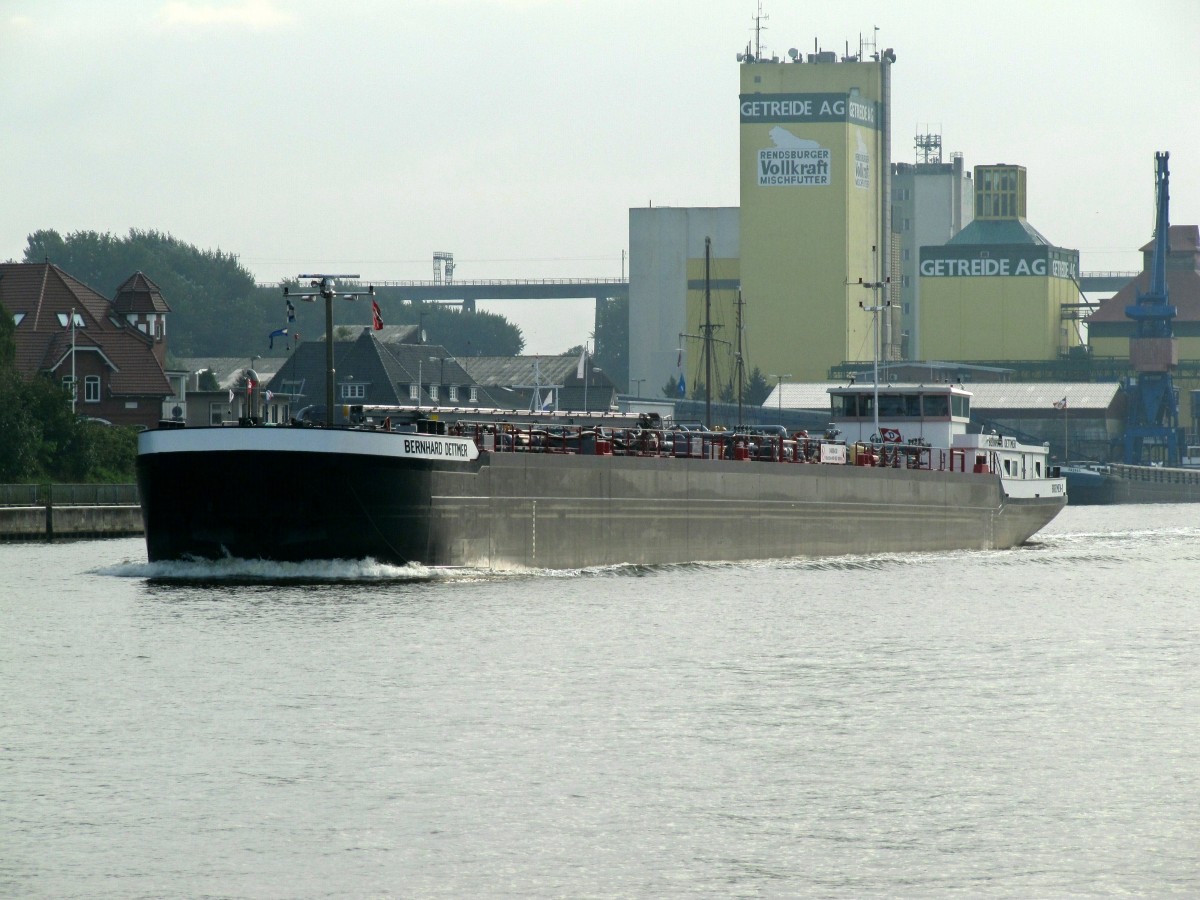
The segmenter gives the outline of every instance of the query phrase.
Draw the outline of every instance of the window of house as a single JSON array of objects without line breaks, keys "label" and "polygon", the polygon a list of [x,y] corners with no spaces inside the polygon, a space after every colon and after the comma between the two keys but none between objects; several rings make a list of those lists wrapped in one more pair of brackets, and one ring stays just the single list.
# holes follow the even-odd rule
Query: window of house
[{"label": "window of house", "polygon": [[14,326],[19,326],[25,316],[25,313],[21,312],[13,314]]},{"label": "window of house", "polygon": [[75,379],[71,376],[67,376],[62,379],[62,384],[64,392],[68,397],[73,397],[75,393]]},{"label": "window of house", "polygon": [[414,383],[409,385],[409,398],[413,400],[420,400],[420,388],[418,384]]},{"label": "window of house", "polygon": [[365,384],[352,382],[342,383],[342,399],[361,399],[365,397]]},{"label": "window of house", "polygon": [[85,394],[84,396],[85,402],[95,403],[100,401],[101,397],[100,382],[100,377],[96,375],[90,375],[85,377]]},{"label": "window of house", "polygon": [[477,387],[473,386],[470,389],[469,398],[469,402],[475,403],[478,402],[478,391]]},{"label": "window of house", "polygon": [[224,419],[225,404],[218,402],[210,402],[210,425],[220,425]]},{"label": "window of house", "polygon": [[437,384],[431,384],[429,387],[429,396],[432,401],[438,401],[439,399],[440,386]]},{"label": "window of house", "polygon": [[[57,313],[56,316],[60,326],[67,327],[70,323],[71,315],[67,313]],[[74,317],[74,325],[78,328],[84,327],[84,322],[81,314],[75,312]]]},{"label": "window of house", "polygon": [[448,385],[448,401],[458,401],[458,385]]}]

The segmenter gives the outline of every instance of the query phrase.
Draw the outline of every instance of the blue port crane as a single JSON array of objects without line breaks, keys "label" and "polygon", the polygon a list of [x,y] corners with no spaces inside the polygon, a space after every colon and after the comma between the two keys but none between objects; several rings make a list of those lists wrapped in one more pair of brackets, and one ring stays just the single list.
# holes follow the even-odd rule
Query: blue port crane
[{"label": "blue port crane", "polygon": [[1156,152],[1155,157],[1156,217],[1149,290],[1137,292],[1136,303],[1125,308],[1125,315],[1135,322],[1135,332],[1130,341],[1130,362],[1135,375],[1125,383],[1127,406],[1124,445],[1124,463],[1137,465],[1153,462],[1152,454],[1158,453],[1158,460],[1169,466],[1179,466],[1184,439],[1178,416],[1178,391],[1173,382],[1171,371],[1177,365],[1178,353],[1172,326],[1177,310],[1169,301],[1166,274],[1169,245],[1169,152]]}]

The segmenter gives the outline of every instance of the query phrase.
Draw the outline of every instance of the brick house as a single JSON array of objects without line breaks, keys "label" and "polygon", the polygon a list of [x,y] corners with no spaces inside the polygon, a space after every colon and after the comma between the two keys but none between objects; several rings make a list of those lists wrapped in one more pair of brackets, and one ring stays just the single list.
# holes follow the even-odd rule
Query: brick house
[{"label": "brick house", "polygon": [[47,374],[70,391],[74,377],[77,415],[113,424],[152,427],[164,414],[164,404],[173,392],[165,371],[166,347],[166,315],[170,310],[156,285],[139,271],[118,288],[113,302],[51,263],[0,263],[0,304],[15,323],[15,362],[18,373],[25,379]]}]

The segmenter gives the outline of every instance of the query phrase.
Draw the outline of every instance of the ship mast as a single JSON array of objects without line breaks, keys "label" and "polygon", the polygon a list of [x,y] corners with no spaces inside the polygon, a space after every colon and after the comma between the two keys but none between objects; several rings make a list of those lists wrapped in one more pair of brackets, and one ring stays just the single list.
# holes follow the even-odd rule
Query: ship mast
[{"label": "ship mast", "polygon": [[703,348],[705,360],[705,422],[706,428],[712,429],[711,405],[712,363],[711,287],[710,271],[711,257],[711,237],[706,236],[705,241],[705,320],[703,328],[704,339]]},{"label": "ship mast", "polygon": [[744,360],[742,343],[744,326],[743,309],[744,304],[740,288],[737,297],[737,343],[735,357],[735,375],[737,388],[738,422],[739,430],[743,425],[743,410]]},{"label": "ship mast", "polygon": [[[331,427],[333,423],[334,391],[334,378],[333,317],[332,300],[338,296],[335,279],[358,279],[360,275],[300,274],[297,279],[309,279],[309,285],[315,291],[290,295],[288,285],[283,286],[283,293],[286,298],[293,296],[308,302],[314,302],[318,296],[324,298],[326,305],[325,313],[326,325],[326,426]],[[344,299],[353,300],[361,296],[375,296],[374,286],[370,286],[367,291],[344,292],[339,295]]]}]

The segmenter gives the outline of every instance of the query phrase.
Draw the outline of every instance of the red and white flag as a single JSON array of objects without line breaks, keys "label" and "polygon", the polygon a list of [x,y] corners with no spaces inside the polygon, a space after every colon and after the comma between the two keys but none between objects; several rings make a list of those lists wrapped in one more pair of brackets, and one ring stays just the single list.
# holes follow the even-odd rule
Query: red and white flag
[{"label": "red and white flag", "polygon": [[383,329],[384,325],[381,311],[376,301],[372,299],[372,319],[373,329],[377,331]]}]

